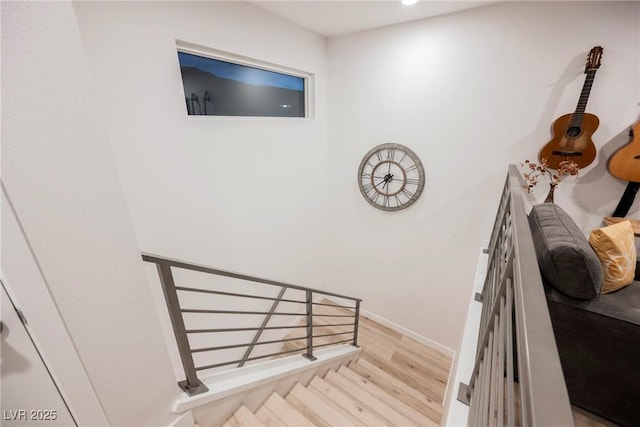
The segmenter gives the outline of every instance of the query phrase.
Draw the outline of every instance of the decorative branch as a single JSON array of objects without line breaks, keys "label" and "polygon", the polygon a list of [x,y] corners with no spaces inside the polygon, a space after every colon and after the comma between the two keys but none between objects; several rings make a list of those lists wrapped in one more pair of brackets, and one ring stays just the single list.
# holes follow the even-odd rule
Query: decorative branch
[{"label": "decorative branch", "polygon": [[523,186],[529,193],[533,190],[531,189],[536,186],[541,178],[548,176],[550,185],[552,190],[556,188],[561,183],[561,178],[567,175],[576,176],[576,180],[578,179],[579,169],[579,165],[575,162],[571,160],[566,160],[559,162],[557,171],[554,174],[547,164],[547,159],[543,158],[539,164],[526,160],[520,165],[529,170],[523,173],[526,182]]}]

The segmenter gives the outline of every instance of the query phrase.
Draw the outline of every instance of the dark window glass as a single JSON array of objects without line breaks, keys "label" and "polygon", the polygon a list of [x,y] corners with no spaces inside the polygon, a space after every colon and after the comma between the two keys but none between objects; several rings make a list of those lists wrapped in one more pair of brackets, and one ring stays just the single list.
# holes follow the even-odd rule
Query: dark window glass
[{"label": "dark window glass", "polygon": [[189,115],[242,116],[294,117],[305,117],[305,78],[295,76],[182,52],[178,52],[186,105]]}]

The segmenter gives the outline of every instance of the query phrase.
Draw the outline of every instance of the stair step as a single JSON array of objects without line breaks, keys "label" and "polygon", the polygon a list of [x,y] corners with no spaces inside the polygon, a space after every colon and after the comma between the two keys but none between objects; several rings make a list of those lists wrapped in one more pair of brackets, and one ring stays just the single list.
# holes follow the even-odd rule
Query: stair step
[{"label": "stair step", "polygon": [[232,415],[227,422],[230,425],[234,427],[243,427],[248,426],[261,427],[265,427],[263,423],[247,408],[242,404]]},{"label": "stair step", "polygon": [[[276,410],[265,405],[263,410],[257,413],[259,420],[268,427],[281,427],[285,425],[317,425],[321,426],[352,425],[380,426],[385,425],[436,426],[442,419],[444,395],[451,365],[451,357],[365,316],[360,315],[358,336],[361,347],[360,359],[334,372],[330,371],[324,378],[314,377],[307,387],[297,384],[281,402],[306,422],[293,423]],[[354,309],[314,304],[314,334],[319,335],[348,332],[349,334],[315,338],[314,345],[320,345],[351,338],[352,326],[334,326],[346,319],[330,317],[334,315],[353,315]],[[303,353],[307,345],[305,328],[292,329],[286,336],[295,340],[284,343],[284,350],[297,349]],[[322,300],[327,304],[341,304],[328,300]]]},{"label": "stair step", "polygon": [[323,399],[320,395],[314,393],[298,383],[293,388],[285,399],[311,420],[316,426],[349,426],[354,425],[354,421],[352,417],[345,415],[337,410]]},{"label": "stair step", "polygon": [[425,426],[431,426],[436,427],[440,424],[422,414],[403,402],[376,385],[369,380],[361,376],[347,367],[342,366],[338,369],[338,373],[342,375],[372,395],[383,401],[400,413],[413,421],[416,425]]},{"label": "stair step", "polygon": [[349,368],[370,381],[397,398],[434,421],[440,422],[442,414],[442,406],[437,403],[424,394],[409,386],[395,377],[382,370],[365,359],[361,358],[355,363],[350,363]]},{"label": "stair step", "polygon": [[273,393],[266,401],[263,406],[279,418],[285,425],[290,426],[312,427],[315,424],[277,393]]},{"label": "stair step", "polygon": [[270,409],[263,405],[256,411],[256,415],[261,422],[267,427],[287,427],[287,424],[282,420],[274,413]]},{"label": "stair step", "polygon": [[309,386],[328,398],[359,420],[363,426],[385,426],[389,424],[385,419],[358,402],[354,400],[349,396],[320,377],[314,377]]},{"label": "stair step", "polygon": [[360,359],[365,359],[372,364],[382,370],[390,374],[422,394],[432,399],[437,403],[442,404],[444,396],[445,385],[438,380],[432,377],[422,375],[419,369],[412,369],[411,366],[403,366],[394,361],[385,360],[372,353],[368,352],[361,355]]},{"label": "stair step", "polygon": [[[387,403],[372,395],[367,391],[363,389],[342,375],[332,371],[328,371],[325,377],[326,380],[339,388],[346,393],[354,397],[357,401],[381,415],[388,421],[390,425],[399,426],[410,426],[416,424],[397,411]],[[393,399],[389,394],[389,398]]]}]

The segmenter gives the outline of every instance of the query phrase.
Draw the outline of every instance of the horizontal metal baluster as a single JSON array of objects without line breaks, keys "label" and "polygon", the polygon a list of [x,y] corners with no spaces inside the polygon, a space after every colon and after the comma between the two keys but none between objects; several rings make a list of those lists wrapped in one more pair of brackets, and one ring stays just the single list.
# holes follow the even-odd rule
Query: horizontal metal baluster
[{"label": "horizontal metal baluster", "polygon": [[317,324],[311,325],[315,328],[329,327],[348,326],[354,326],[354,323],[337,323],[333,324]]},{"label": "horizontal metal baluster", "polygon": [[354,306],[338,305],[339,304],[322,303],[314,302],[313,305],[316,306],[323,306],[339,308],[351,309],[352,310],[356,308]]},{"label": "horizontal metal baluster", "polygon": [[180,286],[176,286],[176,290],[180,291],[212,294],[226,296],[245,298],[266,300],[275,301],[304,304],[305,301],[286,299],[280,299],[272,297],[261,296],[257,295],[251,295],[236,293],[203,289],[186,287]]},{"label": "horizontal metal baluster", "polygon": [[[242,328],[224,328],[202,329],[190,329],[186,330],[187,334],[200,333],[217,333],[232,332],[251,331],[255,331],[261,329],[257,327],[244,327]],[[262,329],[266,330],[291,329],[306,328],[306,325],[293,325],[289,326],[280,326],[266,327]],[[344,325],[350,325],[349,323]]]},{"label": "horizontal metal baluster", "polygon": [[[225,310],[219,310],[197,309],[183,309],[179,310],[183,313],[200,314],[235,314],[258,315],[268,315],[270,312],[254,311],[247,311]],[[274,313],[274,315],[299,316],[300,316],[300,313]]]},{"label": "horizontal metal baluster", "polygon": [[349,339],[340,341],[329,343],[324,344],[314,345],[314,349],[335,345],[351,342],[352,342],[352,338]]},{"label": "horizontal metal baluster", "polygon": [[[258,360],[260,359],[277,356],[290,353],[299,352],[304,350],[304,347],[299,349],[289,350],[280,352],[272,353],[264,355],[251,357],[246,360],[248,361]],[[194,368],[198,371],[220,367],[237,364],[243,360],[241,359],[220,363],[207,365]]]},{"label": "horizontal metal baluster", "polygon": [[353,331],[348,331],[344,332],[334,333],[329,334],[315,335],[313,335],[313,338],[318,338],[334,336],[341,335],[349,334],[353,334]]},{"label": "horizontal metal baluster", "polygon": [[315,314],[314,312],[313,316],[318,317],[353,317],[353,314],[344,315],[326,314]]},{"label": "horizontal metal baluster", "polygon": [[228,349],[236,348],[249,347],[253,345],[261,345],[278,343],[294,341],[298,341],[303,338],[286,338],[274,340],[252,343],[235,344],[220,346],[199,348],[191,350],[192,353],[195,353],[212,351]]}]

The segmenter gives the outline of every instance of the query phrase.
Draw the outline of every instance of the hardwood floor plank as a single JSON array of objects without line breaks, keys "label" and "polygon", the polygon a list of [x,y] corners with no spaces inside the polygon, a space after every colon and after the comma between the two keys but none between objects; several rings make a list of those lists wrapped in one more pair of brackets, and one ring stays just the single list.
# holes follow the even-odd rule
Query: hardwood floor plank
[{"label": "hardwood floor plank", "polygon": [[360,359],[358,362],[349,364],[350,369],[377,385],[391,395],[394,396],[420,413],[439,423],[441,420],[443,409],[441,405],[402,382],[371,364],[364,359]]},{"label": "hardwood floor plank", "polygon": [[[399,352],[395,352],[391,360],[395,365],[404,369],[415,377],[422,379],[426,383],[433,382],[439,384],[439,387],[443,390],[445,389],[448,378],[448,372],[444,372],[438,369],[432,364],[425,361],[418,361],[405,353]],[[444,397],[444,393],[442,393],[442,397]]]},{"label": "hardwood floor plank", "polygon": [[394,396],[386,392],[386,391],[367,379],[361,376],[354,371],[345,366],[341,366],[337,372],[342,375],[375,397],[381,400],[412,421],[418,426],[423,426],[438,427],[439,423],[425,416]]},{"label": "hardwood floor plank", "polygon": [[382,401],[365,390],[357,386],[347,378],[333,371],[328,371],[325,377],[326,380],[354,398],[358,401],[390,422],[390,425],[397,426],[410,426],[415,424],[410,419],[396,410],[385,401]]},{"label": "hardwood floor plank", "polygon": [[411,372],[401,367],[397,366],[391,362],[380,359],[369,353],[363,353],[360,358],[366,360],[380,369],[386,372],[435,401],[439,403],[443,403],[444,391],[445,391],[442,386],[437,380],[414,377]]}]

